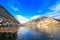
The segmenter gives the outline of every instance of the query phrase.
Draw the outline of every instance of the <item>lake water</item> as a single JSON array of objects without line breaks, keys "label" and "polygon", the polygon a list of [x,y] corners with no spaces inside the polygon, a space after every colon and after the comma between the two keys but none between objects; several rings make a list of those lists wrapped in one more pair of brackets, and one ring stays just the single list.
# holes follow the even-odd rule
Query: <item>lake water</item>
[{"label": "lake water", "polygon": [[50,35],[44,32],[43,32],[36,30],[32,30],[28,28],[22,27],[21,26],[18,30],[17,35],[17,40],[60,40],[60,32],[57,32],[56,35],[52,36],[54,35]]},{"label": "lake water", "polygon": [[17,40],[50,40],[49,35],[46,34],[46,33],[34,31],[30,29],[24,27],[20,27],[17,34],[19,34],[17,36]]},{"label": "lake water", "polygon": [[15,35],[17,34],[13,33],[15,34],[9,33],[0,33],[0,40],[16,40],[17,37]]},{"label": "lake water", "polygon": [[58,36],[57,34],[54,38],[54,36],[50,36],[50,35],[40,31],[40,32],[36,30],[32,30],[28,28],[22,27],[21,26],[18,30],[18,32],[13,34],[9,33],[0,33],[0,40],[60,40],[60,34],[59,36],[60,32],[58,34]]}]

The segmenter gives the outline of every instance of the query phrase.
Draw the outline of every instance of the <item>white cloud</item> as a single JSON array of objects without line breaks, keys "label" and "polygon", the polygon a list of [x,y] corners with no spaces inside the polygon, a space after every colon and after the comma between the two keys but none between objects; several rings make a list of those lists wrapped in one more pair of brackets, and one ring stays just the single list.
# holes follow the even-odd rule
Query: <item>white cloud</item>
[{"label": "white cloud", "polygon": [[20,15],[16,15],[16,19],[21,23],[23,24],[24,23],[28,22],[28,21],[36,19],[40,17],[40,15],[36,15],[30,18],[30,20],[29,20],[26,18]]},{"label": "white cloud", "polygon": [[32,17],[31,20],[36,19],[42,16],[38,15],[36,15]]},{"label": "white cloud", "polygon": [[11,8],[15,11],[19,11],[19,9],[13,5],[8,3],[8,4],[10,7]]},{"label": "white cloud", "polygon": [[12,8],[14,11],[18,11],[20,10],[16,7],[12,6]]},{"label": "white cloud", "polygon": [[27,22],[30,21],[26,18],[20,15],[16,15],[16,19],[21,23],[22,23],[22,24]]},{"label": "white cloud", "polygon": [[57,4],[55,5],[51,8],[50,9],[55,11],[56,12],[60,10],[60,4]]},{"label": "white cloud", "polygon": [[57,4],[55,5],[51,8],[49,9],[53,11],[50,12],[48,12],[47,11],[46,16],[58,19],[59,17],[60,19],[60,4]]},{"label": "white cloud", "polygon": [[55,15],[57,16],[54,16],[51,18],[60,19],[60,14],[59,16]]}]

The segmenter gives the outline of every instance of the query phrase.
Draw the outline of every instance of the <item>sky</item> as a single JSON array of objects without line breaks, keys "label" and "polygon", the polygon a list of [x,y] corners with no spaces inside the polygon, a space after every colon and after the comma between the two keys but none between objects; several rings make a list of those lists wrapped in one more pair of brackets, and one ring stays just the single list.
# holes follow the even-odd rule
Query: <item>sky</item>
[{"label": "sky", "polygon": [[1,0],[0,3],[0,5],[4,6],[7,10],[8,12],[9,10],[10,14],[14,16],[19,22],[24,23],[31,20],[41,17],[46,16],[58,19],[60,18],[60,0]]}]

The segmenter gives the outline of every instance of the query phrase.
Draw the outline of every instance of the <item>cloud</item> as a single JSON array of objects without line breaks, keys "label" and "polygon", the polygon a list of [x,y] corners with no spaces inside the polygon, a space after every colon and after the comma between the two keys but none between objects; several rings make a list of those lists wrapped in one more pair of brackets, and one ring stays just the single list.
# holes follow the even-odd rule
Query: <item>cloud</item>
[{"label": "cloud", "polygon": [[40,17],[40,15],[36,15],[30,18],[30,20],[29,20],[21,15],[16,15],[16,19],[21,23],[23,24],[24,23],[28,22],[28,21],[36,19]]},{"label": "cloud", "polygon": [[19,11],[19,9],[17,7],[11,6],[14,11]]},{"label": "cloud", "polygon": [[59,19],[60,17],[60,4],[57,4],[53,6],[48,10],[53,10],[51,11],[46,13],[45,15],[49,17],[56,18],[54,19]]},{"label": "cloud", "polygon": [[57,5],[51,6],[53,7],[49,9],[51,10],[54,10],[56,12],[60,10],[60,4],[55,4]]},{"label": "cloud", "polygon": [[23,24],[24,23],[28,22],[29,20],[21,15],[16,15],[17,20],[21,23]]},{"label": "cloud", "polygon": [[15,12],[19,11],[19,9],[13,5],[8,3],[9,7],[15,11]]},{"label": "cloud", "polygon": [[31,20],[36,19],[42,16],[38,15],[36,15],[32,17]]}]

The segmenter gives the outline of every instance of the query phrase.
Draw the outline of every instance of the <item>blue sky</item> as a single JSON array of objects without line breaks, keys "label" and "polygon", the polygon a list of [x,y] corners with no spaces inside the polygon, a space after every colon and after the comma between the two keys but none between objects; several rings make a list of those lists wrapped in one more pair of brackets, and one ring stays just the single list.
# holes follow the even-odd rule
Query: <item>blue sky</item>
[{"label": "blue sky", "polygon": [[[28,20],[34,19],[40,17],[47,16],[57,18],[56,15],[56,14],[60,15],[60,13],[56,12],[60,8],[60,7],[58,4],[60,4],[60,1],[58,0],[1,0],[0,3],[0,5],[2,5],[15,17],[18,21],[23,22],[30,21]],[[58,7],[55,6],[59,6],[59,8],[58,8]],[[55,10],[56,8],[57,10]]]}]

